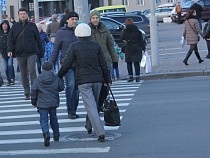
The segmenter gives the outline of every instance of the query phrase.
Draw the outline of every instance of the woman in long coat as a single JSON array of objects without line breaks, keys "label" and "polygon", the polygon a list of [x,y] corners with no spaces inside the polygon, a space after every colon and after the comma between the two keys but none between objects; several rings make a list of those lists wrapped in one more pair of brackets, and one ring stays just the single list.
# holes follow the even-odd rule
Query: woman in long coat
[{"label": "woman in long coat", "polygon": [[142,56],[142,50],[146,51],[145,44],[144,44],[141,31],[140,32],[137,26],[136,26],[131,18],[127,18],[125,22],[125,29],[123,30],[122,39],[125,43],[126,41],[125,52],[125,61],[127,64],[127,68],[129,76],[129,78],[128,82],[130,82],[134,80],[133,76],[132,63],[134,62],[135,71],[136,75],[136,82],[139,82],[140,80],[140,67],[139,62],[141,62]]},{"label": "woman in long coat", "polygon": [[202,60],[199,54],[197,45],[198,43],[198,38],[199,38],[198,34],[200,34],[203,38],[203,33],[201,31],[199,27],[198,20],[196,18],[196,11],[194,9],[190,9],[187,13],[185,24],[185,27],[183,35],[185,38],[187,35],[187,45],[190,45],[190,48],[183,62],[185,65],[189,65],[188,64],[187,62],[193,51],[195,52],[195,54],[199,61],[199,63],[201,63],[205,60]]}]

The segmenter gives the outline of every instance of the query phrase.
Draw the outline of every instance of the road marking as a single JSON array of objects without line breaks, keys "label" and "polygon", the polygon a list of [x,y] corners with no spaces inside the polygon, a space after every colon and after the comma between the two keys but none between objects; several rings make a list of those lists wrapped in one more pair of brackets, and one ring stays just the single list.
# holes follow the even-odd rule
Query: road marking
[{"label": "road marking", "polygon": [[62,154],[79,153],[105,153],[109,152],[110,148],[111,147],[93,147],[91,148],[73,148],[57,149],[48,149],[40,150],[42,149],[26,150],[21,150],[5,151],[0,151],[0,155],[37,155],[50,154],[54,155],[52,154]]},{"label": "road marking", "polygon": [[[16,130],[10,131],[0,131],[0,135],[24,135],[31,134],[29,135],[34,134],[40,134],[42,133],[41,129],[32,129],[28,130],[18,130],[14,131]],[[61,133],[64,132],[77,132],[86,131],[85,127],[68,127],[64,128],[59,128],[59,129]],[[114,127],[110,126],[112,127],[108,126],[104,126],[105,130],[118,130],[119,126],[112,126]],[[51,132],[49,133],[53,133],[52,129],[48,130]]]},{"label": "road marking", "polygon": [[[17,122],[12,122],[0,123],[0,127],[4,127],[15,126],[19,126],[34,125],[38,125],[40,124],[39,121],[19,121]],[[85,122],[86,120],[86,118],[78,118],[74,120],[70,119],[58,119],[58,123],[60,124],[63,123],[69,123],[74,122],[72,123],[81,122]],[[104,117],[100,117],[101,120],[104,121]],[[125,110],[119,112],[122,112],[120,113],[127,111]],[[124,116],[120,116],[120,119],[124,118],[122,117]]]}]

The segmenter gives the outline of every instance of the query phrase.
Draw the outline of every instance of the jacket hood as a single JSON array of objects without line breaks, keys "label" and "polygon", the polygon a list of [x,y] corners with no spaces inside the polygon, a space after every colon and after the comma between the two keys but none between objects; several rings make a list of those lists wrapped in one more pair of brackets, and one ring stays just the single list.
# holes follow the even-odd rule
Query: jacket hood
[{"label": "jacket hood", "polygon": [[56,77],[52,71],[43,71],[40,75],[39,79],[41,83],[42,81],[42,83],[47,85],[53,83],[55,81]]},{"label": "jacket hood", "polygon": [[2,26],[5,22],[8,26],[8,32],[10,30],[10,26],[8,20],[3,20],[1,24],[1,28],[3,31]]},{"label": "jacket hood", "polygon": [[137,26],[134,24],[128,24],[127,26],[126,24],[126,29],[127,29],[132,32],[134,31],[138,31],[139,30]]}]

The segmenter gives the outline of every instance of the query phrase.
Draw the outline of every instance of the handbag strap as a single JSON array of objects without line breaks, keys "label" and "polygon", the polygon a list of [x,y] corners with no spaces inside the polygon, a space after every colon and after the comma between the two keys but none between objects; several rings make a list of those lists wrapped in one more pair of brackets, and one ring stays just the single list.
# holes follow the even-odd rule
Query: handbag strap
[{"label": "handbag strap", "polygon": [[108,87],[111,94],[114,102],[115,102],[115,105],[117,105],[113,94],[110,86]]},{"label": "handbag strap", "polygon": [[21,32],[16,39],[14,44],[15,46],[17,41],[24,32],[29,25],[30,21],[26,26]]},{"label": "handbag strap", "polygon": [[198,34],[191,25],[187,19],[187,21],[193,31],[197,34]]}]

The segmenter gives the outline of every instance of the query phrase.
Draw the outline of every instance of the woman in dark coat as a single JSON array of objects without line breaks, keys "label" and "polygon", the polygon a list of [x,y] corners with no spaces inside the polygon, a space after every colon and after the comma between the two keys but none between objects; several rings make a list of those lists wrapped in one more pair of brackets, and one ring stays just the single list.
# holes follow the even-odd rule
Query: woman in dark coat
[{"label": "woman in dark coat", "polygon": [[195,52],[195,54],[199,61],[199,63],[201,63],[205,60],[202,60],[199,54],[197,46],[198,42],[198,34],[200,34],[203,38],[203,33],[201,31],[199,27],[198,20],[196,18],[196,11],[192,9],[190,9],[187,13],[185,24],[185,27],[183,35],[185,38],[187,35],[187,44],[190,45],[190,48],[184,60],[183,61],[184,64],[187,65],[189,64],[187,62],[193,51]]},{"label": "woman in dark coat", "polygon": [[127,68],[129,76],[129,78],[128,82],[132,82],[134,80],[133,76],[132,63],[134,62],[135,71],[136,75],[136,82],[139,82],[140,80],[140,67],[139,62],[141,62],[142,56],[142,50],[146,51],[145,44],[144,44],[141,31],[140,32],[137,26],[136,26],[131,18],[127,18],[125,24],[125,29],[123,30],[122,39],[126,44],[125,49],[125,62],[127,62]]},{"label": "woman in dark coat", "polygon": [[206,57],[208,59],[210,59],[210,20],[207,20],[209,21],[205,24],[203,32],[205,40],[206,40],[208,51],[208,53]]}]

